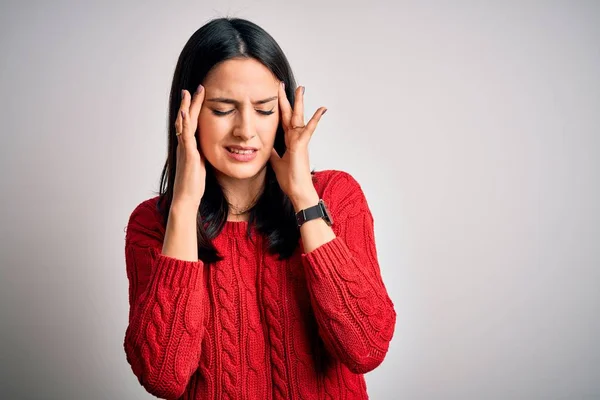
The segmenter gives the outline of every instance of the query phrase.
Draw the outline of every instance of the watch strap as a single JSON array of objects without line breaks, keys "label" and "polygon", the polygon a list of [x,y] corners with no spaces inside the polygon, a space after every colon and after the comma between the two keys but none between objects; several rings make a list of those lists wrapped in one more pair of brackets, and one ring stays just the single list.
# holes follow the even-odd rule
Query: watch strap
[{"label": "watch strap", "polygon": [[332,222],[324,203],[324,202],[321,198],[318,204],[299,211],[296,214],[297,223],[299,227],[304,223],[311,220],[319,218],[323,218],[327,223],[327,224],[331,226]]}]

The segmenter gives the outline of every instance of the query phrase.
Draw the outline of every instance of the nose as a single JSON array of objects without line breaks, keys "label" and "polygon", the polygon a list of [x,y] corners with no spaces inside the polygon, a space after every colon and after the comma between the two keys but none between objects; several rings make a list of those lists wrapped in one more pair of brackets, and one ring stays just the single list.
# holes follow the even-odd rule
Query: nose
[{"label": "nose", "polygon": [[248,110],[244,110],[236,114],[237,115],[233,132],[233,135],[245,141],[249,140],[255,136],[255,126],[253,118],[253,114]]}]

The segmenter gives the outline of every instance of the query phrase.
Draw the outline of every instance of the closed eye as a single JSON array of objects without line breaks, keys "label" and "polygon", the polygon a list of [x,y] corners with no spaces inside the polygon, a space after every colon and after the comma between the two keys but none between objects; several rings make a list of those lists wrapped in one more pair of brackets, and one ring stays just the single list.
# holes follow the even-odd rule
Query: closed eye
[{"label": "closed eye", "polygon": [[[233,110],[226,111],[212,110],[213,114],[219,116],[223,116],[231,114],[235,109],[231,109]],[[265,111],[267,110],[256,110],[259,114],[266,115],[270,115],[274,113],[273,108],[272,110]]]},{"label": "closed eye", "polygon": [[235,110],[230,110],[225,112],[223,111],[216,110],[212,110],[213,114],[217,115],[218,116],[224,116],[229,114]]}]

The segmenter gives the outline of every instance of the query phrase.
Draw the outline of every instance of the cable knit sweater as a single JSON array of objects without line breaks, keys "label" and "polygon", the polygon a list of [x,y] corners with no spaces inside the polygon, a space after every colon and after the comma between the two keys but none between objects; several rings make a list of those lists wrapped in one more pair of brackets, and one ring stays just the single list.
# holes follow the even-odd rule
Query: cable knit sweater
[{"label": "cable knit sweater", "polygon": [[280,261],[262,247],[266,240],[251,226],[253,241],[246,236],[247,222],[228,222],[213,242],[225,259],[212,265],[173,258],[161,254],[165,228],[156,207],[158,196],[143,202],[131,213],[126,233],[125,255],[129,289],[130,314],[124,342],[127,359],[143,388],[157,397],[175,399],[368,399],[363,374],[374,369],[383,361],[394,331],[396,314],[381,277],[376,252],[373,219],[360,185],[346,172],[329,170],[314,173],[313,182],[318,194],[326,203],[334,220],[333,228],[336,238],[305,254],[301,239],[295,254],[289,259]]}]

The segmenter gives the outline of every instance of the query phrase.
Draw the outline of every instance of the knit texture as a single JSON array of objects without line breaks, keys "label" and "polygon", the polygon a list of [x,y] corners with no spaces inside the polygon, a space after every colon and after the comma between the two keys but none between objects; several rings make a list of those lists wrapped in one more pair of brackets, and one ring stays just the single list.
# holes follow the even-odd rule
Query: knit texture
[{"label": "knit texture", "polygon": [[126,269],[129,282],[129,321],[124,340],[126,357],[141,385],[151,394],[165,399],[368,399],[364,374],[376,368],[384,359],[394,332],[396,313],[381,278],[375,242],[373,218],[361,187],[351,175],[342,171],[329,170],[316,172],[313,177],[314,186],[332,214],[336,238],[305,254],[301,242],[291,259],[281,260],[266,251],[266,240],[251,226],[251,239],[246,236],[247,222],[228,222],[213,243],[225,259],[214,264],[181,260],[160,254],[166,229],[156,208],[158,196],[140,203],[131,214],[126,231],[125,246]]}]

